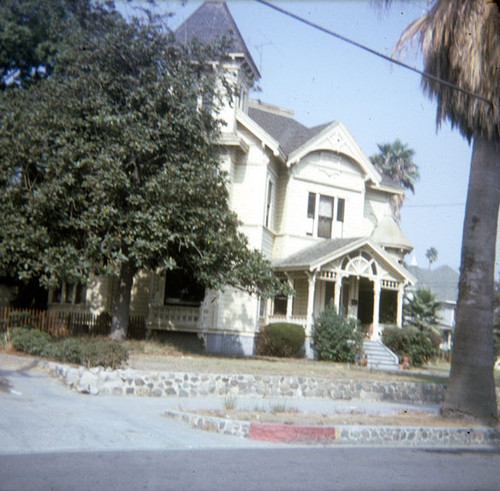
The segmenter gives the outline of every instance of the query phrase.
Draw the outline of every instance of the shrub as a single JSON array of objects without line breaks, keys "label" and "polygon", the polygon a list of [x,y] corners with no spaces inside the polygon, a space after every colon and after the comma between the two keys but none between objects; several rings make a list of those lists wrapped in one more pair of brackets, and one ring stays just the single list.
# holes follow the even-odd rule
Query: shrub
[{"label": "shrub", "polygon": [[362,341],[363,335],[358,321],[354,319],[345,317],[344,315],[337,313],[334,305],[330,304],[314,321],[312,335],[316,357],[320,360],[325,360],[337,362],[354,362],[357,353],[361,353]]},{"label": "shrub", "polygon": [[128,359],[128,350],[118,342],[106,339],[67,338],[59,342],[54,346],[53,357],[62,362],[78,364],[88,367],[102,366],[104,367],[117,368]]},{"label": "shrub", "polygon": [[260,332],[257,341],[257,353],[265,356],[288,357],[298,356],[303,348],[305,339],[305,332],[303,327],[297,324],[283,323],[275,323],[265,326]]},{"label": "shrub", "polygon": [[92,339],[80,338],[68,338],[58,341],[53,340],[49,334],[40,331],[36,329],[22,328],[18,327],[10,330],[10,340],[14,348],[19,351],[32,355],[53,358],[60,362],[78,364],[89,367],[100,366],[113,368],[117,368],[128,359],[128,351],[123,345],[118,342],[107,339],[91,338]]},{"label": "shrub", "polygon": [[386,346],[397,354],[401,360],[405,356],[409,357],[413,366],[419,367],[426,363],[436,354],[436,350],[433,346],[429,332],[420,330],[416,328],[412,327],[399,328],[395,327],[386,327],[383,332],[383,341]]},{"label": "shrub", "polygon": [[14,348],[18,351],[37,356],[46,356],[50,353],[51,339],[52,339],[50,335],[44,332],[38,331],[40,330],[24,327],[18,327],[10,330],[10,340]]},{"label": "shrub", "polygon": [[119,342],[105,339],[98,339],[94,340],[86,340],[82,344],[82,355],[81,364],[88,367],[99,366],[114,368],[120,367],[122,363],[127,361],[128,357],[128,350],[121,344]]},{"label": "shrub", "polygon": [[67,338],[54,345],[54,350],[53,355],[58,361],[63,362],[77,364],[81,364],[82,356],[82,340],[78,338]]}]

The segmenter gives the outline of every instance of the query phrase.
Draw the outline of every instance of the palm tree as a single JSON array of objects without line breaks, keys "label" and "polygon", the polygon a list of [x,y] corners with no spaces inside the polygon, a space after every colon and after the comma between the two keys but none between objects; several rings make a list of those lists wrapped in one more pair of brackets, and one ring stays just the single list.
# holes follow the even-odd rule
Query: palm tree
[{"label": "palm tree", "polygon": [[436,325],[437,325],[437,313],[441,304],[436,299],[436,295],[428,288],[423,287],[416,290],[410,297],[406,297],[404,306],[405,322],[408,325],[416,327],[421,330],[433,331],[438,332]]},{"label": "palm tree", "polygon": [[429,263],[429,270],[431,267],[432,263],[433,263],[437,260],[438,256],[438,252],[436,248],[432,247],[430,247],[426,252],[426,258],[428,259]]},{"label": "palm tree", "polygon": [[[417,165],[413,163],[414,151],[404,144],[397,138],[393,143],[378,144],[379,153],[371,156],[370,159],[379,172],[396,184],[415,192],[414,184],[420,177]],[[398,222],[400,219],[400,209],[404,201],[404,195],[394,194],[391,199],[391,205],[393,216]]]},{"label": "palm tree", "polygon": [[447,392],[440,412],[446,417],[471,416],[488,423],[498,420],[493,371],[493,297],[495,249],[500,192],[500,2],[489,0],[434,0],[426,14],[409,25],[398,42],[397,51],[409,40],[416,38],[421,48],[426,72],[453,85],[446,85],[434,79],[423,77],[423,89],[437,101],[437,123],[447,120],[473,143],[473,149],[462,243],[461,269],[451,369]]}]

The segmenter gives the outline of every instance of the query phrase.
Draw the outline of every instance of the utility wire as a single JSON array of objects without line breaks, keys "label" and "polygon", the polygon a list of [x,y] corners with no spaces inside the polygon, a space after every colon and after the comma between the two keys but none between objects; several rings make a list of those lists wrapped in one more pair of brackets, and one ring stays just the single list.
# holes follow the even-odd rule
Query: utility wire
[{"label": "utility wire", "polygon": [[433,207],[431,208],[438,207],[454,207],[465,206],[465,203],[443,203],[439,204],[422,204],[421,205],[417,204],[414,205],[408,204],[403,205],[405,209],[408,208],[428,208]]},{"label": "utility wire", "polygon": [[488,104],[492,105],[492,102],[488,99],[475,93],[457,86],[446,80],[440,78],[428,73],[421,71],[416,68],[402,62],[386,55],[337,33],[312,22],[289,11],[277,6],[266,0],[256,0],[256,1],[277,11],[295,19],[309,26],[357,47],[385,60],[412,71],[422,76],[437,82],[441,84],[468,95],[476,98]]}]

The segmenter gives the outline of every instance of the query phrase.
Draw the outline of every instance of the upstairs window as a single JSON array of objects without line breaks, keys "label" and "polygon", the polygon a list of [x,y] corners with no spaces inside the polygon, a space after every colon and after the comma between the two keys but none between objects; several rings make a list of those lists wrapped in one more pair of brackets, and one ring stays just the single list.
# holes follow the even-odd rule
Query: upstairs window
[{"label": "upstairs window", "polygon": [[273,184],[270,180],[268,183],[266,205],[265,226],[269,228],[271,227],[272,202]]},{"label": "upstairs window", "polygon": [[337,201],[337,221],[343,223],[344,221],[345,207],[345,199],[341,198],[340,197]]},{"label": "upstairs window", "polygon": [[307,227],[306,234],[312,236],[314,232],[315,213],[316,207],[316,193],[309,193],[308,197],[307,218]]},{"label": "upstairs window", "polygon": [[331,238],[332,234],[333,211],[334,207],[334,201],[333,197],[326,196],[320,195],[319,200],[318,223],[318,229],[317,233],[318,237],[327,238]]},{"label": "upstairs window", "polygon": [[[345,199],[339,198],[337,199],[331,196],[323,195],[315,193],[308,193],[306,234],[310,236],[315,236],[323,238],[332,238],[334,221],[334,216],[337,222],[344,222],[345,206]],[[335,207],[336,205],[336,215],[334,215]],[[337,203],[335,206],[335,200]]]}]

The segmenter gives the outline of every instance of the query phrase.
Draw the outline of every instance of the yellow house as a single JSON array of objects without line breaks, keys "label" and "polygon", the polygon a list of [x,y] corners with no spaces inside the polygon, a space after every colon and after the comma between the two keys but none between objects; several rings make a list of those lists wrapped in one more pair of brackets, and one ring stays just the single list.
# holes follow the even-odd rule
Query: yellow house
[{"label": "yellow house", "polygon": [[[255,336],[261,326],[273,321],[285,320],[303,325],[308,337],[306,352],[311,357],[310,334],[314,317],[331,301],[366,325],[372,339],[379,339],[384,324],[401,325],[404,288],[416,280],[403,266],[403,258],[413,248],[391,216],[390,196],[403,194],[402,188],[386,180],[373,166],[342,122],[336,121],[311,128],[306,127],[295,120],[293,111],[249,99],[250,88],[260,75],[226,4],[222,2],[205,2],[175,31],[179,41],[188,41],[195,37],[206,43],[224,35],[233,37],[228,60],[217,66],[232,81],[239,96],[235,102],[220,108],[220,115],[226,123],[220,142],[222,148],[221,165],[229,177],[230,206],[238,215],[251,247],[258,249],[270,260],[274,268],[296,291],[293,297],[264,300],[233,289],[222,292],[206,291],[174,272],[164,274],[142,273],[134,280],[132,315],[144,315],[148,331],[163,330],[195,333],[203,338],[208,351],[253,354]],[[49,309],[80,309],[97,313],[110,310],[110,294],[116,286],[112,279],[98,278],[81,294],[70,288],[49,298]]]}]

